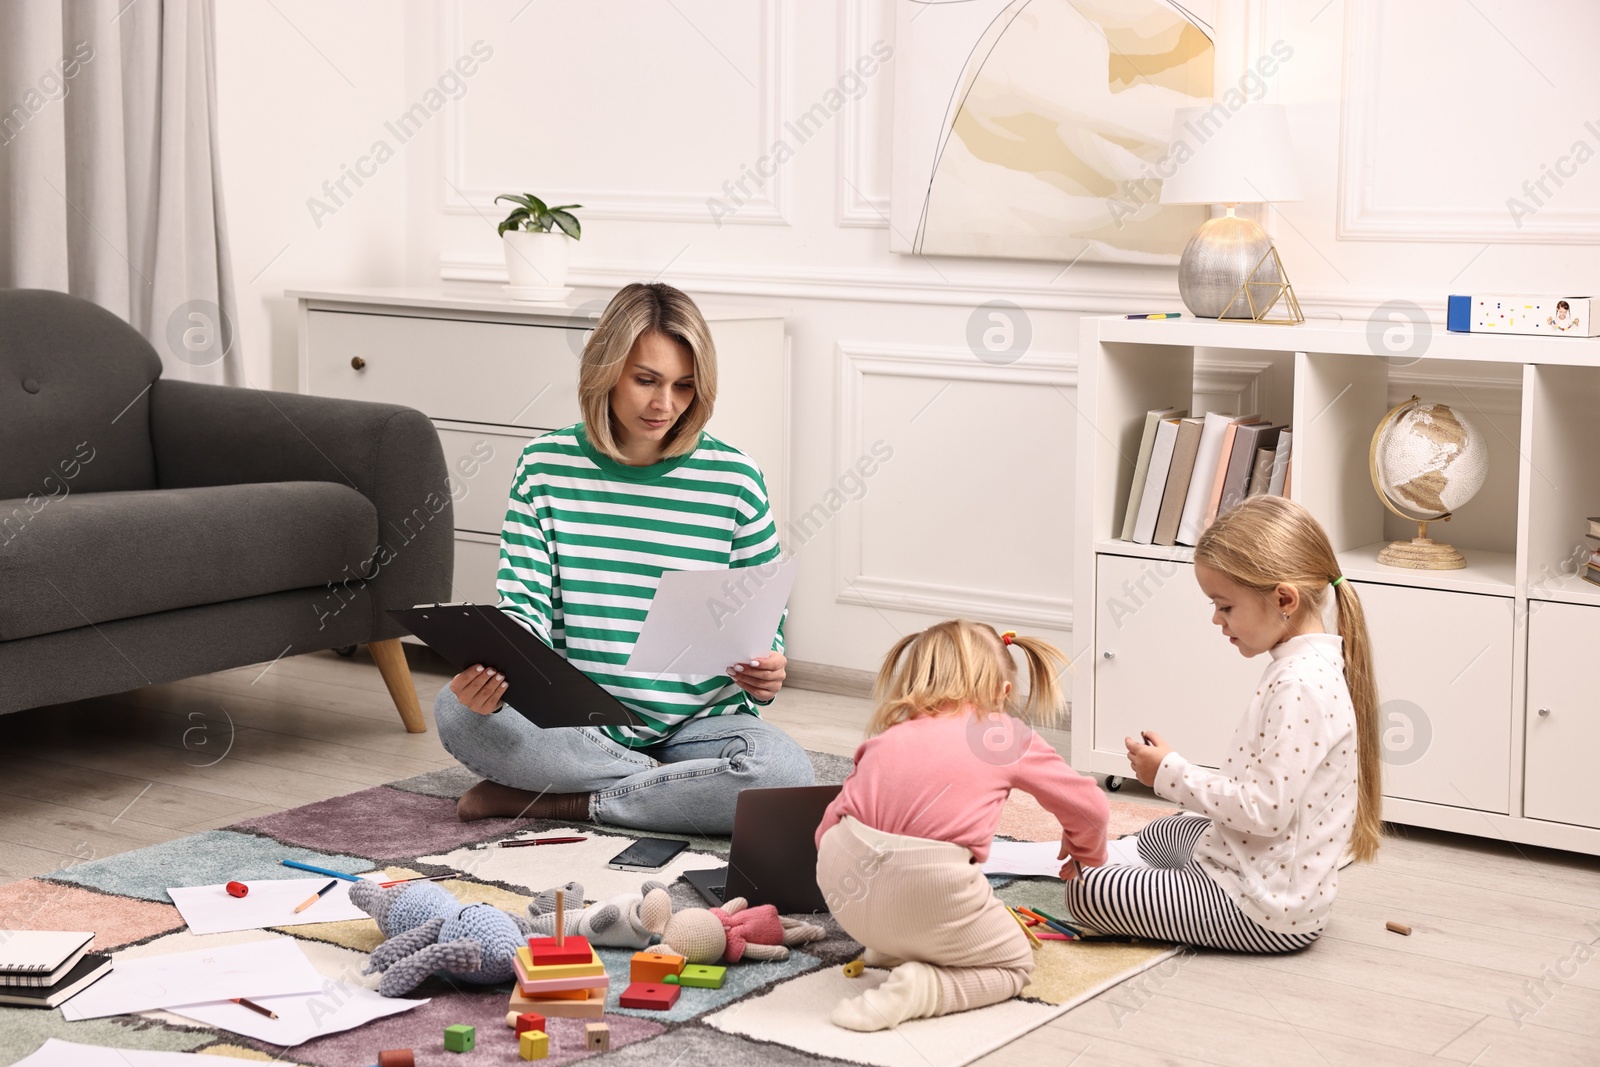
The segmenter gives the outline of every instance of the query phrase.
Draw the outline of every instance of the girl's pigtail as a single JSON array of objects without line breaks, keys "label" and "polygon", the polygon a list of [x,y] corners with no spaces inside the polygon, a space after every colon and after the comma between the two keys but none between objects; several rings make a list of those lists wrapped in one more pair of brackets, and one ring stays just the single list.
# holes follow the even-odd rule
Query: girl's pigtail
[{"label": "girl's pigtail", "polygon": [[1021,649],[1027,659],[1029,692],[1027,701],[1020,711],[1019,717],[1033,725],[1049,726],[1056,722],[1065,705],[1065,699],[1059,676],[1068,664],[1067,657],[1052,644],[1030,636],[1012,636],[1008,643]]},{"label": "girl's pigtail", "polygon": [[1373,667],[1371,642],[1359,596],[1348,581],[1338,580],[1332,586],[1337,608],[1338,630],[1343,641],[1346,681],[1350,694],[1356,726],[1357,762],[1357,804],[1350,845],[1351,854],[1359,861],[1368,861],[1377,853],[1382,831],[1382,767],[1380,750],[1378,696]]}]

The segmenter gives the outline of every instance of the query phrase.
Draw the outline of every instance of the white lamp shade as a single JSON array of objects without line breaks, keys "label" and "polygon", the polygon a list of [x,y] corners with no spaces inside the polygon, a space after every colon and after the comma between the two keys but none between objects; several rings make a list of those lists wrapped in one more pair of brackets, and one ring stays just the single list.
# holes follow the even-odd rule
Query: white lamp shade
[{"label": "white lamp shade", "polygon": [[1249,104],[1232,113],[1222,103],[1207,106],[1176,109],[1169,151],[1171,177],[1163,177],[1160,200],[1163,204],[1216,204],[1257,203],[1298,200],[1302,195],[1285,108],[1280,105]]}]

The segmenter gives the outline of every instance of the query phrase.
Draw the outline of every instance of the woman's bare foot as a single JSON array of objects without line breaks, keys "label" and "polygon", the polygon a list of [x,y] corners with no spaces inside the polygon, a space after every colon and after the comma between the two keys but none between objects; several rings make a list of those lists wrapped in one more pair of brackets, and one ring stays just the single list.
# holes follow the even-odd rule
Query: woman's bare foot
[{"label": "woman's bare foot", "polygon": [[484,780],[471,787],[458,799],[457,810],[459,821],[468,822],[489,818],[551,818],[584,821],[589,819],[590,793],[535,793]]}]

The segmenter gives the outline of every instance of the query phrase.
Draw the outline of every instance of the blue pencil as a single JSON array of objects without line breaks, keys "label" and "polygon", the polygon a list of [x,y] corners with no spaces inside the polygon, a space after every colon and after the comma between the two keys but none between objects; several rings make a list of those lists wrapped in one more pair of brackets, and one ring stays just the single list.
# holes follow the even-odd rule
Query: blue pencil
[{"label": "blue pencil", "polygon": [[303,863],[289,859],[285,859],[280,862],[285,866],[354,882],[359,880],[355,875]]}]

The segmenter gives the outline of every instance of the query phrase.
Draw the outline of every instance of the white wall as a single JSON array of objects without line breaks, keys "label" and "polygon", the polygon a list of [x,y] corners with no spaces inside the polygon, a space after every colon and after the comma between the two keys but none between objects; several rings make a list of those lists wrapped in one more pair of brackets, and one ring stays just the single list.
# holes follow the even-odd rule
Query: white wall
[{"label": "white wall", "polygon": [[[1081,314],[1178,308],[1172,269],[909,257],[886,251],[892,62],[867,79],[866,93],[796,151],[738,212],[716,225],[705,205],[769,150],[783,122],[814,105],[876,41],[893,42],[893,0],[675,0],[675,4],[604,5],[545,0],[409,0],[406,8],[276,2],[329,58],[324,60],[267,5],[219,4],[226,189],[242,286],[287,242],[290,248],[250,288],[241,332],[255,373],[292,389],[294,338],[280,289],[313,283],[503,282],[491,195],[515,188],[585,203],[573,274],[583,297],[657,275],[707,300],[782,307],[793,343],[791,516],[825,500],[862,449],[881,439],[895,454],[801,551],[805,562],[793,602],[791,654],[807,660],[869,670],[899,632],[959,611],[1070,643],[1075,348]],[[1584,163],[1518,220],[1506,202],[1583,142],[1600,151],[1600,74],[1586,51],[1600,35],[1600,7],[1575,0],[1528,2],[1233,0],[1223,26],[1229,63],[1248,62],[1282,39],[1294,52],[1268,86],[1267,99],[1287,103],[1308,194],[1278,208],[1269,224],[1308,315],[1362,320],[1386,300],[1411,300],[1439,318],[1449,291],[1587,290],[1600,264],[1600,164]],[[315,230],[303,202],[479,39],[492,49],[464,90],[349,207]],[[965,337],[976,306],[1005,298],[1025,309],[1034,337],[1026,359],[999,367],[973,357]],[[1205,389],[1223,397],[1272,399],[1272,370],[1220,354]]]}]

